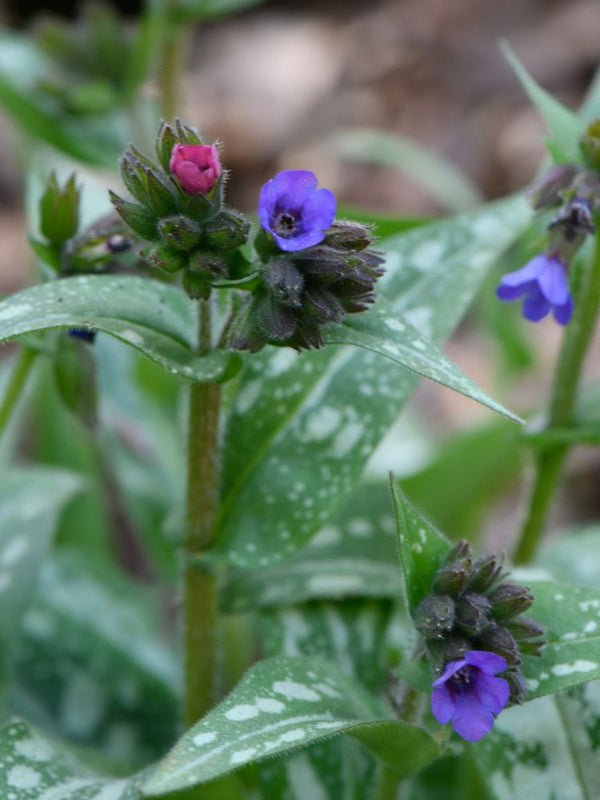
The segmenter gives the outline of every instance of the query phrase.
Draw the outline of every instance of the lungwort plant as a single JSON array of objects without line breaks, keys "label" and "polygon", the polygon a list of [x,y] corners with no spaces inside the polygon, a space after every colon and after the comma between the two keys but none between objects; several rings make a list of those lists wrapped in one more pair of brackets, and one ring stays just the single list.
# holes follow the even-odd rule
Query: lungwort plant
[{"label": "lungwort plant", "polygon": [[[3,484],[0,487],[0,796],[6,800],[391,800],[393,797],[588,800],[599,793],[600,528],[557,536],[553,544],[540,547],[570,448],[598,443],[597,392],[579,381],[600,301],[600,92],[596,86],[580,114],[571,113],[539,88],[512,58],[518,76],[546,121],[549,164],[529,196],[514,196],[455,216],[414,225],[397,219],[393,234],[343,216],[334,195],[309,169],[280,170],[256,196],[256,217],[227,204],[227,146],[207,141],[176,116],[175,41],[193,17],[217,13],[217,3],[150,4],[139,25],[123,34],[113,12],[88,11],[76,31],[62,25],[41,27],[41,45],[21,44],[40,64],[27,91],[12,72],[0,75],[0,98],[36,147],[42,139],[56,149],[31,158],[30,242],[39,263],[39,283],[0,301],[0,340],[17,343],[2,371]],[[535,429],[482,390],[440,350],[480,291],[494,302],[500,352],[508,358],[518,325],[558,325],[562,338],[548,409]],[[388,481],[372,466],[422,376],[485,406],[486,427],[434,448],[428,467]],[[118,160],[114,146],[129,114],[133,138],[143,116],[152,115],[137,90],[161,53],[164,118],[151,147],[122,147],[119,184],[93,189],[72,161],[66,170],[55,151],[99,165]],[[498,548],[513,553],[487,553],[478,534],[488,507],[528,459],[533,471],[522,530]],[[69,84],[52,93],[42,77],[63,75],[68,61]],[[519,302],[526,324],[496,299]]]}]

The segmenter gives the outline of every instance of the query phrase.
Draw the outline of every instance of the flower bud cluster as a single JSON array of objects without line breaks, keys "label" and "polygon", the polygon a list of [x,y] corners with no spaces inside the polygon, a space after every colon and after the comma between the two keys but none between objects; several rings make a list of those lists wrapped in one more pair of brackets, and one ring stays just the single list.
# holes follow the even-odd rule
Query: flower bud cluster
[{"label": "flower bud cluster", "polygon": [[437,571],[431,594],[420,603],[414,614],[414,623],[423,638],[436,675],[441,675],[448,663],[462,659],[471,651],[483,651],[496,654],[506,660],[507,668],[502,677],[509,684],[511,702],[521,703],[525,694],[525,682],[520,668],[523,654],[539,655],[543,644],[544,628],[532,619],[522,615],[533,603],[534,599],[528,588],[504,580],[501,557],[491,555],[480,558],[473,557],[468,543],[464,540],[457,543],[450,553],[444,565]]},{"label": "flower bud cluster", "polygon": [[174,128],[162,123],[156,142],[157,165],[130,146],[121,161],[121,172],[125,185],[136,202],[128,201],[111,192],[111,201],[124,221],[139,237],[151,243],[141,254],[148,264],[170,273],[182,272],[182,284],[192,298],[208,298],[213,283],[218,280],[236,278],[240,259],[239,248],[247,241],[250,225],[243,215],[222,205],[224,174],[221,169],[217,147],[204,145],[195,131],[178,121]]},{"label": "flower bud cluster", "polygon": [[282,251],[264,231],[259,232],[255,245],[263,261],[262,280],[254,292],[251,301],[233,329],[231,341],[232,347],[256,352],[266,344],[291,346],[299,350],[320,347],[323,343],[321,329],[325,324],[341,322],[346,314],[364,311],[374,299],[374,284],[383,272],[381,256],[368,248],[373,239],[370,230],[362,225],[349,222],[334,222],[323,235],[321,243],[304,249]]}]

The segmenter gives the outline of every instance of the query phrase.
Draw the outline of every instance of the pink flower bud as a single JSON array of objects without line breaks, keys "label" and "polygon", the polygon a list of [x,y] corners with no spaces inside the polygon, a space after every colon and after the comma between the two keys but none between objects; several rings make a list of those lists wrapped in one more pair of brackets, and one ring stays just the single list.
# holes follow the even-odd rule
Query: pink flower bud
[{"label": "pink flower bud", "polygon": [[188,195],[205,194],[211,191],[221,173],[221,168],[218,151],[215,145],[188,145],[174,144],[169,164],[171,172],[176,176],[183,191]]}]

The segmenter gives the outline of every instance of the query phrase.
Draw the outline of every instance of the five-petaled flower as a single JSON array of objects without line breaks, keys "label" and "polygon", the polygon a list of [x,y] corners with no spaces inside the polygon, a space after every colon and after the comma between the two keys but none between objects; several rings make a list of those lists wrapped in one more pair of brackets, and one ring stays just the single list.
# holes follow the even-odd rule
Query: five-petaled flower
[{"label": "five-petaled flower", "polygon": [[522,313],[526,319],[536,322],[542,319],[552,310],[555,320],[562,325],[566,325],[570,320],[573,310],[573,301],[569,291],[566,265],[556,255],[538,254],[522,268],[505,275],[496,291],[498,298],[504,301],[511,301],[525,296]]},{"label": "five-petaled flower", "polygon": [[485,651],[472,650],[466,653],[463,658],[451,661],[446,666],[441,676],[434,681],[431,699],[431,707],[433,715],[440,724],[445,724],[451,720],[453,729],[462,738],[469,741],[478,741],[491,730],[495,717],[507,705],[510,694],[509,683],[505,680],[494,676],[507,669],[507,660],[496,654]]},{"label": "five-petaled flower", "polygon": [[299,251],[318,244],[325,238],[325,231],[332,225],[336,211],[336,199],[332,192],[326,189],[317,189],[317,178],[312,172],[300,170],[287,170],[279,173],[262,187],[259,197],[258,215],[263,228],[271,233],[280,249],[288,252]]},{"label": "five-petaled flower", "polygon": [[172,173],[177,177],[180,187],[188,195],[207,194],[214,186],[221,173],[221,166],[217,147],[213,145],[187,145],[175,144],[172,151],[169,166]]}]

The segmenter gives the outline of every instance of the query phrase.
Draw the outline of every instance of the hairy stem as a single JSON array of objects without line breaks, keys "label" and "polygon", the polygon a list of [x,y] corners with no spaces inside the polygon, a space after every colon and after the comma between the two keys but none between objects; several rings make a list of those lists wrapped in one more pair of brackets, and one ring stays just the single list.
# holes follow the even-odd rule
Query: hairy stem
[{"label": "hairy stem", "polygon": [[3,433],[24,388],[32,366],[35,360],[37,352],[27,347],[22,347],[7,385],[6,391],[0,405],[0,437]]},{"label": "hairy stem", "polygon": [[[186,557],[184,571],[185,720],[187,726],[194,724],[215,702],[217,688],[215,684],[217,652],[217,578],[213,569],[197,558],[209,550],[213,542],[218,500],[219,468],[218,459],[218,429],[220,405],[220,385],[213,383],[191,383],[190,388],[188,443]],[[198,351],[200,355],[208,353],[212,348],[211,335],[210,300],[201,300],[198,305],[199,319],[199,334]]]},{"label": "hairy stem", "polygon": [[165,120],[172,121],[178,113],[180,97],[180,85],[189,36],[182,23],[176,20],[176,15],[179,5],[179,0],[164,0],[166,4],[167,15],[166,28],[163,39],[159,79],[161,103],[161,114]]},{"label": "hairy stem", "polygon": [[[594,329],[600,305],[600,238],[597,237],[593,259],[583,265],[575,300],[575,310],[571,321],[566,329],[554,376],[547,429],[564,428],[572,424],[580,375],[584,360]],[[545,446],[537,455],[535,461],[535,473],[529,507],[514,556],[514,562],[518,564],[530,562],[536,553],[544,530],[550,507],[561,477],[563,464],[570,447],[569,443],[558,443]]]}]

